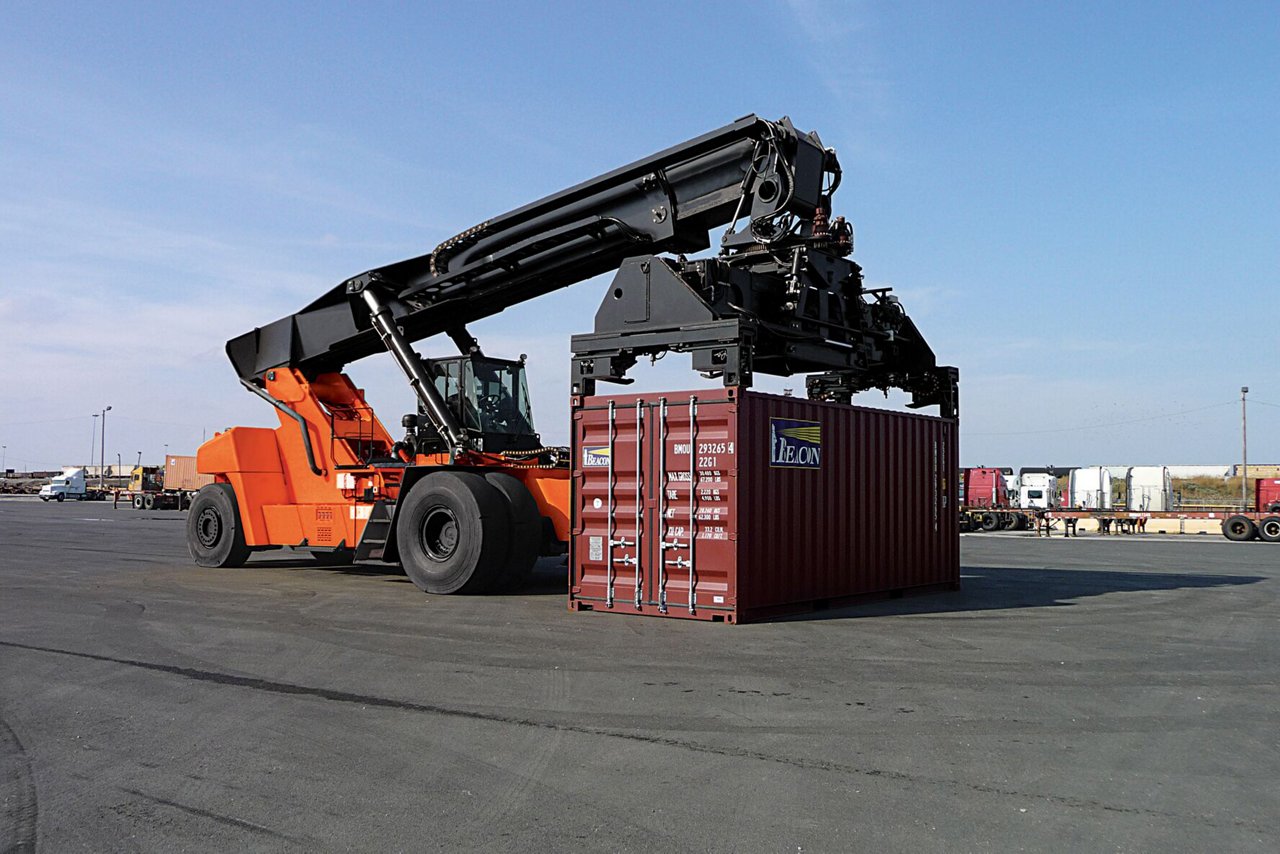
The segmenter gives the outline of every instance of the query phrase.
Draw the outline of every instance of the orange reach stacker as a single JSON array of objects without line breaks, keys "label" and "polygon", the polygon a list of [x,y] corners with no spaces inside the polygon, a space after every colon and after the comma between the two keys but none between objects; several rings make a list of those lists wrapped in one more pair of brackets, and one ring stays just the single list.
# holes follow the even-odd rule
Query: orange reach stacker
[{"label": "orange reach stacker", "polygon": [[[750,117],[469,229],[424,255],[365,272],[340,284],[297,313],[228,341],[227,352],[244,386],[279,410],[279,428],[231,427],[198,449],[198,470],[215,476],[192,503],[187,529],[190,552],[201,566],[240,566],[255,549],[307,548],[322,565],[367,560],[398,562],[418,587],[437,594],[507,589],[522,582],[539,554],[563,553],[571,534],[571,462],[565,449],[544,447],[532,421],[523,363],[487,357],[465,324],[604,272],[618,271],[596,315],[594,333],[573,337],[573,394],[592,395],[597,380],[623,382],[638,358],[676,351],[692,354],[693,367],[734,387],[749,388],[753,372],[808,373],[808,396],[846,402],[859,389],[899,387],[912,393],[914,406],[939,405],[946,416],[955,417],[957,372],[941,366],[889,289],[864,290],[860,266],[850,260],[852,230],[842,217],[828,218],[841,171],[835,152],[788,122]],[[397,362],[417,396],[417,411],[403,417],[404,438],[393,438],[343,371],[346,364],[384,350]],[[463,355],[424,360],[411,342],[444,333]],[[653,253],[696,253],[710,248],[709,230],[728,224],[717,255],[697,259]]]}]

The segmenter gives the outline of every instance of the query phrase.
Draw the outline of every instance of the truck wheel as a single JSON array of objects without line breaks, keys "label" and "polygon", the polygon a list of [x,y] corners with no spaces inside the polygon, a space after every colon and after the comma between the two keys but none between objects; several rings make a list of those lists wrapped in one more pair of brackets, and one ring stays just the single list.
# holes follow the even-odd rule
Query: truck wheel
[{"label": "truck wheel", "polygon": [[1258,534],[1262,540],[1273,543],[1280,542],[1280,516],[1270,516],[1263,519],[1257,524]]},{"label": "truck wheel", "polygon": [[209,567],[238,567],[244,564],[252,550],[246,545],[234,491],[229,484],[215,483],[202,488],[196,495],[187,522],[187,537],[190,554],[198,565]]},{"label": "truck wheel", "polygon": [[148,493],[143,498],[143,509],[150,511],[155,509],[156,503],[156,497],[152,494]]},{"label": "truck wheel", "polygon": [[1267,508],[1267,512],[1280,514],[1280,501],[1272,504]]},{"label": "truck wheel", "polygon": [[460,471],[441,471],[426,476],[411,489],[398,513],[402,514],[397,527],[397,543],[402,566],[410,579],[422,590],[436,594],[479,593],[491,587],[506,565],[511,519],[503,495],[478,474]]},{"label": "truck wheel", "polygon": [[60,503],[65,500],[65,493],[58,493],[56,496],[56,501]]},{"label": "truck wheel", "polygon": [[1240,542],[1251,540],[1257,535],[1257,528],[1249,517],[1242,515],[1234,515],[1224,520],[1222,524],[1222,531],[1225,537],[1230,540]]},{"label": "truck wheel", "polygon": [[316,563],[322,566],[348,566],[353,564],[354,560],[354,553],[351,549],[343,548],[339,548],[327,551],[319,551],[315,550],[311,551],[311,556]]},{"label": "truck wheel", "polygon": [[507,503],[511,521],[508,552],[506,564],[496,580],[492,590],[502,592],[518,589],[528,582],[540,551],[542,536],[542,518],[537,504],[528,490],[515,476],[502,472],[489,472],[484,475],[486,481],[502,494]]},{"label": "truck wheel", "polygon": [[1001,517],[1001,530],[1015,530],[1017,526],[1018,517],[1013,514],[1007,514]]},{"label": "truck wheel", "polygon": [[1001,525],[1000,517],[994,513],[984,513],[981,518],[980,527],[985,532],[993,532],[999,529]]},{"label": "truck wheel", "polygon": [[144,505],[143,498],[144,497],[140,494],[133,496],[132,501],[132,505],[135,510],[142,510]]}]

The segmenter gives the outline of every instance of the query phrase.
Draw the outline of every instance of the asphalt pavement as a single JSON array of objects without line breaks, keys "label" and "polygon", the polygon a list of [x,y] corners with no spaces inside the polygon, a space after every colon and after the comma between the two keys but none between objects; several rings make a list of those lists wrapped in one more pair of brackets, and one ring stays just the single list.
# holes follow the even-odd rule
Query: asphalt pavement
[{"label": "asphalt pavement", "polygon": [[562,567],[545,561],[531,590],[498,597],[430,597],[391,568],[319,569],[304,555],[269,552],[238,570],[198,569],[186,556],[181,513],[2,499],[0,506],[0,851],[404,850],[409,851],[1280,851],[1280,546],[1204,537],[1040,538],[1012,535],[964,537],[962,591],[895,600],[758,625],[737,626],[567,611]]}]

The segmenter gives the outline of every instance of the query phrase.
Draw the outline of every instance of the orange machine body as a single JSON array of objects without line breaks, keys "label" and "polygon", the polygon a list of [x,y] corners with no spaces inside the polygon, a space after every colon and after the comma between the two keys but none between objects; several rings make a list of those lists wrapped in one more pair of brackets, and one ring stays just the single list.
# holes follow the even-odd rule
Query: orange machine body
[{"label": "orange machine body", "polygon": [[[433,468],[451,465],[445,455],[420,456],[401,465],[370,466],[364,460],[392,458],[395,442],[365,401],[364,395],[344,373],[326,373],[309,381],[296,369],[278,368],[265,374],[265,393],[301,416],[302,426],[287,412],[279,411],[280,426],[273,428],[236,427],[217,434],[197,450],[197,471],[213,475],[216,481],[230,484],[235,491],[246,544],[252,547],[303,546],[318,548],[355,548],[378,500],[397,501],[409,465]],[[455,468],[499,468],[521,480],[536,501],[543,516],[550,520],[558,540],[567,542],[569,536],[570,472],[566,469],[523,466],[496,454],[470,454],[452,461]],[[311,443],[310,460],[303,439],[303,428]]]}]

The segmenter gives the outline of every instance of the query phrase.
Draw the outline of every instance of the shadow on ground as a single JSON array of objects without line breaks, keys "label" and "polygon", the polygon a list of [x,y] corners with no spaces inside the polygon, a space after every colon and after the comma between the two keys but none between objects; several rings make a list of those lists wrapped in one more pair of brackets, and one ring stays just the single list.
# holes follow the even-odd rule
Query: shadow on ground
[{"label": "shadow on ground", "polygon": [[[343,566],[325,566],[306,554],[286,552],[269,552],[253,556],[246,566],[253,569],[269,570],[280,569],[302,569],[360,578],[412,584],[399,565],[376,563],[360,563]],[[530,581],[512,594],[519,595],[567,595],[567,571],[564,557],[541,558],[535,567]]]},{"label": "shadow on ground", "polygon": [[901,615],[997,610],[1021,608],[1073,606],[1079,599],[1115,593],[1161,591],[1245,585],[1266,580],[1266,576],[1024,568],[962,567],[961,589],[866,602],[791,616],[786,619],[838,619]]},{"label": "shadow on ground", "polygon": [[[786,620],[845,619],[882,616],[1072,606],[1080,599],[1115,593],[1160,591],[1246,585],[1266,580],[1266,576],[1155,572],[1022,568],[963,567],[961,589],[887,598],[868,597],[865,601],[777,617]],[[258,556],[248,566],[261,569],[302,569],[396,583],[411,583],[398,566],[372,563],[338,567],[326,567],[301,554],[282,554],[278,557]],[[507,595],[530,596],[564,596],[568,592],[565,559],[553,557],[540,559],[528,584]]]}]

